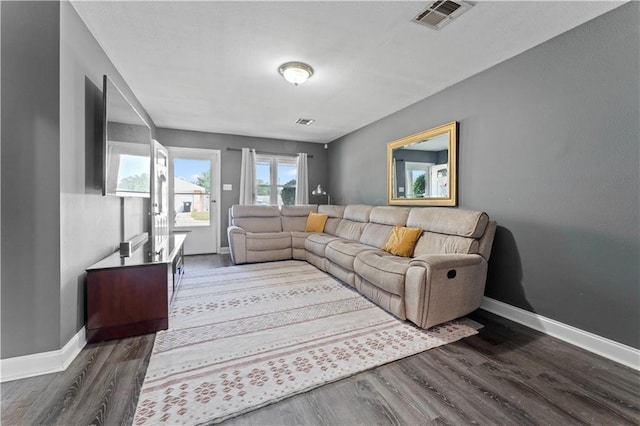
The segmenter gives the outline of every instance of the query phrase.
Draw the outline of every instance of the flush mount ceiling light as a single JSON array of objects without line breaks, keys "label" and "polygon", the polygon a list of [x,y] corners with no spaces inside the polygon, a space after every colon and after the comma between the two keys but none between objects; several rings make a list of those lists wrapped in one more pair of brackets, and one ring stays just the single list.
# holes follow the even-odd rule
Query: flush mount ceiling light
[{"label": "flush mount ceiling light", "polygon": [[282,64],[279,68],[279,73],[289,82],[295,85],[301,84],[305,82],[309,78],[313,75],[314,72],[312,67],[307,64],[300,62],[287,62],[289,63]]}]

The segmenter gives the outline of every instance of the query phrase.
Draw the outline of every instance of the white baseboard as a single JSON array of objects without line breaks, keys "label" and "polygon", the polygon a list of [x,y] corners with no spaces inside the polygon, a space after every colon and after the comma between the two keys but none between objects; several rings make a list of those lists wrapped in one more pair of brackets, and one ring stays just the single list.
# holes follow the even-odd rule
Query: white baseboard
[{"label": "white baseboard", "polygon": [[480,308],[564,341],[614,361],[636,370],[640,370],[640,351],[634,348],[554,320],[496,300],[485,296]]},{"label": "white baseboard", "polygon": [[0,360],[0,382],[4,382],[21,379],[46,374],[58,372],[65,370],[77,356],[86,344],[86,330],[84,326],[66,345],[62,349],[58,350],[15,357]]},{"label": "white baseboard", "polygon": [[230,249],[227,245],[227,247],[221,247],[219,251],[219,254],[230,254]]},{"label": "white baseboard", "polygon": [[[545,317],[490,298],[484,297],[480,308],[520,324],[567,342],[636,370],[640,370],[640,351],[636,349],[560,322]],[[70,365],[86,344],[86,330],[84,326],[62,349],[58,350],[5,359],[0,360],[0,383],[14,380],[63,371]],[[229,252],[229,247],[222,247],[220,253]]]}]

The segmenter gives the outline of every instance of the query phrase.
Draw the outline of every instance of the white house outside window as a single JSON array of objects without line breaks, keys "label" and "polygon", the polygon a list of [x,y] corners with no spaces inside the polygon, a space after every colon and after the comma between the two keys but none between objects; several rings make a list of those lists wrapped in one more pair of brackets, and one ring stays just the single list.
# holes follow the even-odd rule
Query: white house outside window
[{"label": "white house outside window", "polygon": [[256,155],[256,176],[257,204],[278,206],[295,204],[296,182],[297,169],[296,158],[265,155]]}]

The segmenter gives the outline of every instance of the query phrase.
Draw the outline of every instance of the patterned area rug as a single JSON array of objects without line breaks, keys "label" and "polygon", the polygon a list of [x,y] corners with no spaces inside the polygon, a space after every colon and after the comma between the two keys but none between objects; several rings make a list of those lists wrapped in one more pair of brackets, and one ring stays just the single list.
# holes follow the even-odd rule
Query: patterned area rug
[{"label": "patterned area rug", "polygon": [[220,421],[365,370],[476,334],[480,325],[467,319],[451,322],[425,331],[397,319],[349,288],[304,261],[280,262],[235,266],[190,273],[183,280],[170,313],[169,330],[158,332],[133,422],[138,425],[165,422],[172,424],[191,424]]}]

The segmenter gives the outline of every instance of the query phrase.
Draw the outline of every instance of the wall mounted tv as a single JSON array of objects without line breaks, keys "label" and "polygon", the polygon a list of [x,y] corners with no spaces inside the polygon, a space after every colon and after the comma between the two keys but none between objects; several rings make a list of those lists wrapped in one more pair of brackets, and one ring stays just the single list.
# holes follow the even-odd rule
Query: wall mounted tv
[{"label": "wall mounted tv", "polygon": [[105,75],[103,79],[104,122],[103,129],[103,195],[112,195],[126,197],[150,197],[150,166],[151,144],[151,130],[149,126],[114,83]]}]

